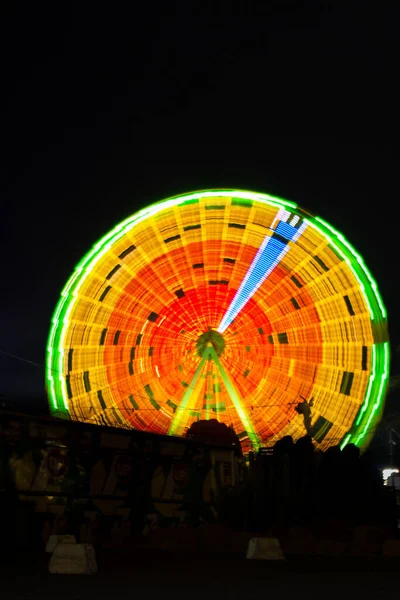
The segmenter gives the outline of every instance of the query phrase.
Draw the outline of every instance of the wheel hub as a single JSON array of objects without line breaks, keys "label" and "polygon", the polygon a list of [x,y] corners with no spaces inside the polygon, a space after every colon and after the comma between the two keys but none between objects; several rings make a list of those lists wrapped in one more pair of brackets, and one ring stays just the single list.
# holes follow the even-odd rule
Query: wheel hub
[{"label": "wheel hub", "polygon": [[197,353],[201,356],[203,356],[206,349],[209,344],[212,345],[218,357],[223,353],[225,345],[225,341],[222,335],[218,332],[214,330],[208,330],[200,336],[196,344]]}]

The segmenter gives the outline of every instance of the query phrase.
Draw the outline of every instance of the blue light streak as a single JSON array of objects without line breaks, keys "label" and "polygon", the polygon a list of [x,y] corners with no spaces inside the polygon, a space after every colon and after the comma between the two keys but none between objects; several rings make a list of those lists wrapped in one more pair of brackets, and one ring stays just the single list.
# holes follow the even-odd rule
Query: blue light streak
[{"label": "blue light streak", "polygon": [[279,221],[271,236],[266,236],[259,248],[256,255],[234,297],[217,330],[219,333],[223,334],[248,301],[261,286],[273,270],[279,263],[290,248],[289,241],[296,242],[308,225],[303,222],[298,228],[286,222],[290,214],[285,211],[279,212],[278,217],[285,219]]}]

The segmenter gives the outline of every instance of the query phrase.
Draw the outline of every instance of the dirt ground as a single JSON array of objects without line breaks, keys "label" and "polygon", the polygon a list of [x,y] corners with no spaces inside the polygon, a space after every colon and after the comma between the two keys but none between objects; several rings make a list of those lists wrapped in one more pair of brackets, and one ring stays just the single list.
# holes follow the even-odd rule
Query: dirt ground
[{"label": "dirt ground", "polygon": [[92,575],[50,575],[47,569],[49,555],[26,553],[6,556],[1,565],[2,599],[24,600],[37,599],[69,600],[107,598],[111,600],[118,600],[122,595],[128,598],[164,600],[169,599],[211,600],[240,599],[252,600],[270,598],[272,593],[277,599],[316,600],[376,599],[397,600],[400,596],[400,558],[362,557],[341,558],[319,557],[294,558],[280,562],[250,561],[240,556],[181,554],[175,552],[145,551],[138,553],[127,550],[111,551],[98,553],[99,573]]}]

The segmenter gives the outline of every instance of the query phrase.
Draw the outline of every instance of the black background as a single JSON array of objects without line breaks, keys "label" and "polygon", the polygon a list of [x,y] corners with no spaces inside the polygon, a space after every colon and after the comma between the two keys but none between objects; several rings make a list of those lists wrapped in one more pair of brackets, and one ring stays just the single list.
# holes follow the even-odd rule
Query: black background
[{"label": "black background", "polygon": [[0,354],[0,393],[10,404],[40,411],[46,405],[43,366],[50,319],[61,290],[77,262],[102,235],[139,208],[171,195],[212,187],[238,187],[284,197],[325,218],[346,235],[362,255],[377,280],[387,306],[393,348],[400,342],[397,285],[399,236],[397,175],[398,163],[396,92],[396,14],[389,3],[289,2],[181,2],[132,4],[131,12],[91,7],[5,4],[1,20],[2,83],[1,230],[2,252],[0,331],[0,349],[38,364],[34,365]]}]

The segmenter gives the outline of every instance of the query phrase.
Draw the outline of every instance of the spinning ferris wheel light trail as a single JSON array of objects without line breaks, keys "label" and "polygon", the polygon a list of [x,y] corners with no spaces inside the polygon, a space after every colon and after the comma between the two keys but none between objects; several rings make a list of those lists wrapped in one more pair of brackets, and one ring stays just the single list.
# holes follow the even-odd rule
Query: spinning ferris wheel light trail
[{"label": "spinning ferris wheel light trail", "polygon": [[[322,450],[342,439],[342,445],[352,442],[362,447],[368,445],[372,428],[381,416],[389,372],[389,348],[385,307],[375,282],[359,254],[340,233],[319,217],[313,217],[293,203],[263,194],[237,190],[207,190],[167,199],[136,213],[109,232],[81,261],[63,290],[52,320],[47,349],[46,380],[51,412],[69,418],[184,437],[194,420],[216,418],[236,430],[245,451],[273,445],[279,438],[290,434],[295,440],[308,433]],[[296,405],[301,399],[313,399],[306,422]]]}]

